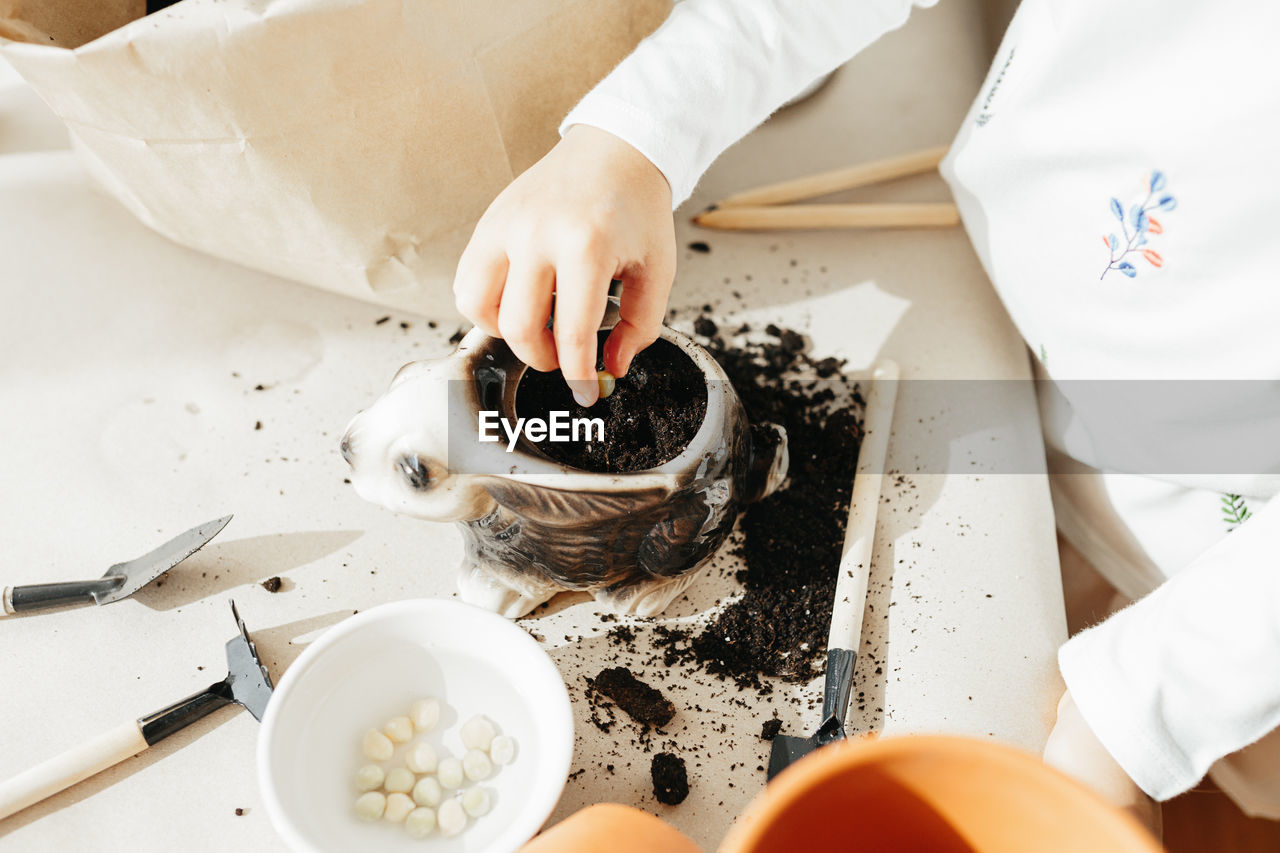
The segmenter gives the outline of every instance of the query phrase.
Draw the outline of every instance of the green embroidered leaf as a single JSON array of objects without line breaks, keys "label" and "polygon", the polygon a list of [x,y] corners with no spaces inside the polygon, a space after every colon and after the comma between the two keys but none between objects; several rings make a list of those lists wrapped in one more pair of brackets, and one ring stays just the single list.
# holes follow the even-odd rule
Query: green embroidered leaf
[{"label": "green embroidered leaf", "polygon": [[1224,522],[1228,525],[1228,532],[1232,531],[1249,519],[1253,515],[1243,497],[1237,494],[1224,494],[1221,499]]}]

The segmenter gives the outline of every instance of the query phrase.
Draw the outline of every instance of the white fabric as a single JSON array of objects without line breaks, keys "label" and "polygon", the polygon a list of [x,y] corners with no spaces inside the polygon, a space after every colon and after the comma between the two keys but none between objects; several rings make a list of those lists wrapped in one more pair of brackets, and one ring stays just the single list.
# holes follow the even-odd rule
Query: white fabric
[{"label": "white fabric", "polygon": [[[1274,534],[1280,500],[1239,499],[1253,516],[1238,529],[1251,531],[1250,537],[1227,536],[1221,493],[1189,488],[1147,477],[1098,471],[1050,450],[1054,508],[1060,530],[1123,594],[1136,599],[1158,591],[1100,626],[1076,636],[1060,653],[1060,667],[1083,715],[1125,767],[1144,766],[1143,789],[1160,799],[1178,793],[1216,757],[1212,744],[1224,731],[1236,744],[1253,736],[1262,738],[1244,750],[1233,751],[1213,764],[1208,774],[1250,815],[1280,818],[1280,730],[1274,730],[1275,692],[1267,689],[1266,673],[1276,670],[1277,593],[1267,585],[1280,582],[1280,572],[1274,571]],[[1227,601],[1240,597],[1239,581],[1243,580],[1266,619],[1203,597],[1203,584],[1225,596]],[[1155,677],[1174,689],[1152,697]],[[1181,646],[1187,641],[1201,650],[1187,656]],[[1144,660],[1136,681],[1129,667]],[[1154,632],[1149,620],[1170,620]],[[1258,660],[1270,660],[1269,666],[1258,671]],[[1202,669],[1206,655],[1213,661],[1208,671]],[[1159,765],[1143,755],[1158,755]],[[1260,680],[1262,690],[1247,689]]]},{"label": "white fabric", "polygon": [[[1280,7],[1243,1],[1185,3],[1027,0],[1019,11],[943,167],[978,254],[1022,334],[1056,379],[1280,378],[1280,288],[1272,281],[1280,256],[1273,195],[1260,189],[1280,182],[1274,150],[1280,118],[1273,34],[1280,30]],[[1280,721],[1280,501],[1268,501],[1280,488],[1280,394],[1261,381],[1225,403],[1187,397],[1127,408],[1080,382],[1045,400],[1046,441],[1092,467],[1165,476],[1106,479],[1103,503],[1077,502],[1076,544],[1136,596],[1158,589],[1125,612],[1066,643],[1060,658],[1065,679],[1090,725],[1138,784],[1163,799],[1193,786],[1211,763],[1256,741]],[[796,91],[904,21],[913,4],[903,0],[870,3],[845,0],[689,0],[571,112],[562,127],[586,123],[618,135],[649,157],[670,181],[676,203],[686,198],[709,162]],[[1247,810],[1280,818],[1280,771],[1254,749],[1222,767],[1217,779]],[[1169,450],[1210,441],[1263,451],[1245,477],[1167,475]],[[1222,516],[1223,492],[1233,492],[1256,515],[1231,533]],[[1094,511],[1115,510],[1111,533],[1090,531]]]},{"label": "white fabric", "polygon": [[[1124,769],[1142,774],[1136,780],[1151,796],[1162,800],[1182,792],[1207,772],[1211,764],[1272,732],[1280,723],[1280,693],[1274,685],[1280,662],[1280,571],[1276,568],[1275,531],[1280,528],[1280,500],[1272,500],[1259,513],[1145,598],[1069,641],[1059,652],[1061,670],[1076,703],[1091,728]],[[1253,813],[1279,817],[1273,800],[1268,804],[1261,793],[1280,794],[1280,765],[1270,764],[1255,779],[1240,778],[1241,762],[1231,757],[1220,780]],[[1272,734],[1265,747],[1273,756],[1280,740]]]},{"label": "white fabric", "polygon": [[861,0],[852,3],[827,0],[749,0],[742,2],[687,0],[677,4],[667,21],[567,115],[560,129],[581,123],[604,129],[623,139],[649,158],[667,176],[676,206],[688,198],[701,175],[720,154],[808,84],[825,75],[885,33],[905,23],[913,6],[932,6],[937,0]]}]

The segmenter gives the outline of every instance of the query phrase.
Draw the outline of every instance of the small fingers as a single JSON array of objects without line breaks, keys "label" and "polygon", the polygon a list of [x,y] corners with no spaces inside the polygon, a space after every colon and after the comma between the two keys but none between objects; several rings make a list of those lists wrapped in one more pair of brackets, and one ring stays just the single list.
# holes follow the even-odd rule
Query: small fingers
[{"label": "small fingers", "polygon": [[599,394],[596,367],[598,329],[607,304],[608,290],[617,262],[598,259],[581,258],[557,267],[554,333],[559,366],[578,404],[589,407],[597,401]]},{"label": "small fingers", "polygon": [[460,313],[490,336],[499,336],[499,309],[508,272],[508,260],[505,252],[478,247],[474,242],[469,244],[459,261],[454,280],[455,305]]},{"label": "small fingers", "polygon": [[628,278],[625,282],[619,300],[619,319],[604,346],[604,360],[606,369],[620,378],[626,374],[634,357],[656,340],[661,330],[672,280],[670,275],[647,274]]},{"label": "small fingers", "polygon": [[548,262],[540,261],[526,265],[522,263],[513,264],[507,276],[497,320],[498,330],[517,357],[535,369],[544,372],[554,370],[558,364],[555,338],[546,323],[551,313],[555,272]]}]

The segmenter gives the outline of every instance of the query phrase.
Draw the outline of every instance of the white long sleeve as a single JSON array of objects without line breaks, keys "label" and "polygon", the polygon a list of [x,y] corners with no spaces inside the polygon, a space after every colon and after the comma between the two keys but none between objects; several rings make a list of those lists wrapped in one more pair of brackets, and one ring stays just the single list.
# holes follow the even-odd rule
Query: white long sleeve
[{"label": "white long sleeve", "polygon": [[1144,791],[1160,801],[1179,794],[1198,782],[1214,762],[1256,741],[1280,725],[1280,507],[1280,499],[1272,499],[1267,506],[1150,595],[1069,641],[1058,654],[1062,674],[1079,709],[1102,743]]},{"label": "white long sleeve", "polygon": [[687,0],[677,4],[668,20],[580,102],[563,121],[561,132],[575,124],[591,125],[619,137],[641,152],[662,171],[670,184],[675,206],[684,201],[715,158],[808,84],[837,67],[885,33],[904,24],[913,6],[930,6],[934,0],[724,0]]}]

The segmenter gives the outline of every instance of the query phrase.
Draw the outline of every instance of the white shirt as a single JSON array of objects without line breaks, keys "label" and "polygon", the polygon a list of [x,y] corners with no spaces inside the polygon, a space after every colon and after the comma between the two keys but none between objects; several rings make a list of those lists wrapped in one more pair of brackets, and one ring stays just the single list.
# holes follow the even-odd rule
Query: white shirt
[{"label": "white shirt", "polygon": [[[1020,332],[1059,385],[1041,399],[1047,444],[1093,472],[1096,487],[1054,497],[1063,531],[1129,595],[1145,598],[1063,646],[1059,664],[1076,703],[1104,745],[1147,793],[1164,800],[1193,786],[1216,761],[1216,780],[1250,812],[1280,818],[1280,736],[1239,753],[1280,725],[1280,499],[1280,359],[1280,222],[1272,189],[1280,185],[1280,88],[1273,34],[1280,32],[1280,6],[1239,1],[1186,3],[1025,0],[943,167],[976,250]],[[689,0],[569,114],[563,126],[588,123],[626,140],[664,172],[679,205],[714,158],[798,91],[907,19],[914,4],[906,0]],[[1157,381],[1225,378],[1259,380],[1230,386],[1155,385]],[[1133,380],[1133,385],[1100,385],[1099,380]]]}]

